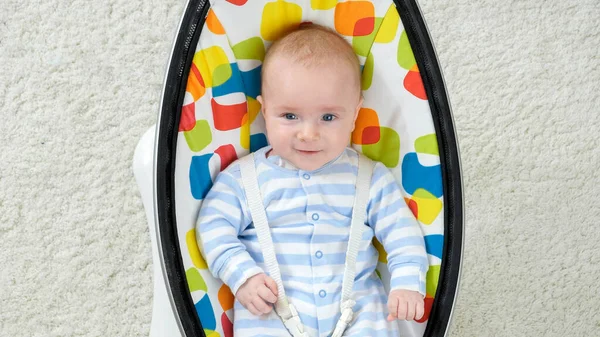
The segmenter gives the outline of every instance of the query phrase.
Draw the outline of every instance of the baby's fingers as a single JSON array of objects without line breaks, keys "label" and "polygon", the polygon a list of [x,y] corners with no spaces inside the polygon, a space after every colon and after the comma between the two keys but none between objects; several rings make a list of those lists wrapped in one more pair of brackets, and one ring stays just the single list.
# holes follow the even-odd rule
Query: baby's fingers
[{"label": "baby's fingers", "polygon": [[253,315],[260,316],[262,313],[251,303],[249,303],[245,305],[246,309],[248,309]]},{"label": "baby's fingers", "polygon": [[256,297],[252,302],[252,303],[254,306],[259,312],[259,314],[257,315],[268,314],[271,310],[271,306],[267,304],[264,300],[259,297]]},{"label": "baby's fingers", "polygon": [[277,283],[270,277],[266,276],[265,279],[265,284],[271,291],[275,296],[278,296],[278,292]]},{"label": "baby's fingers", "polygon": [[258,288],[258,295],[264,300],[269,303],[275,303],[277,300],[277,296],[273,293],[271,289],[270,289],[265,286]]},{"label": "baby's fingers", "polygon": [[415,319],[418,320],[422,319],[424,315],[424,303],[423,301],[419,301],[416,306],[416,310]]},{"label": "baby's fingers", "polygon": [[408,309],[408,305],[407,301],[403,300],[400,300],[398,304],[397,317],[400,320],[407,320]]},{"label": "baby's fingers", "polygon": [[397,317],[398,313],[398,298],[395,296],[390,296],[388,299],[388,309],[390,313],[388,316],[388,321],[392,321]]},{"label": "baby's fingers", "polygon": [[416,305],[416,303],[411,301],[407,301],[407,305],[406,318],[407,321],[410,321],[415,319]]}]

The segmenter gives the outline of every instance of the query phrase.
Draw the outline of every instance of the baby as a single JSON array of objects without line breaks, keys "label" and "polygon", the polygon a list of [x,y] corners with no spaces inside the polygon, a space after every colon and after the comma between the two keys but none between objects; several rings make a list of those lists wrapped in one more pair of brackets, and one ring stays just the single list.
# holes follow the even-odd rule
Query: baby
[{"label": "baby", "polygon": [[[295,307],[308,336],[331,336],[340,317],[340,301],[358,168],[359,154],[349,147],[349,140],[362,104],[359,62],[351,46],[335,32],[317,25],[306,25],[276,41],[269,49],[264,60],[262,72],[262,96],[257,97],[261,105],[270,145],[255,152],[254,161],[262,203],[265,209],[286,296]],[[420,319],[424,313],[425,275],[428,269],[428,262],[421,230],[404,200],[400,189],[390,171],[382,163],[375,163],[368,193],[366,223],[362,226],[352,295],[354,316],[343,336],[399,336],[395,319],[406,320]],[[241,177],[240,164],[238,160],[218,175],[201,208],[197,222],[197,237],[211,273],[227,284],[235,295],[234,314],[234,336],[291,336],[273,309],[279,293],[276,283],[268,274]],[[375,271],[379,254],[372,242],[373,236],[377,238],[386,250],[391,280],[389,297]]]}]

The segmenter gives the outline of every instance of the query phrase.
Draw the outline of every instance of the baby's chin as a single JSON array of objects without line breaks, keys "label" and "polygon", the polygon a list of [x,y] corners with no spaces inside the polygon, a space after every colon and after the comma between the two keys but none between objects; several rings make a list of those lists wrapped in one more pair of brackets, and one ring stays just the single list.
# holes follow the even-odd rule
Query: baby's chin
[{"label": "baby's chin", "polygon": [[320,158],[302,158],[301,160],[297,160],[293,161],[292,162],[293,165],[300,170],[307,171],[313,171],[321,168],[333,159],[327,159],[327,160]]}]

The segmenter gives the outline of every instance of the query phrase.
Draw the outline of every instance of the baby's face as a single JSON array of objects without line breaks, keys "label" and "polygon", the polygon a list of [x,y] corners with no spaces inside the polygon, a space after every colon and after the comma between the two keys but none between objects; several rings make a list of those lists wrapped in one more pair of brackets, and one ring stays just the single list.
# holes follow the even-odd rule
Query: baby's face
[{"label": "baby's face", "polygon": [[267,136],[272,148],[272,155],[278,155],[300,169],[309,171],[317,169],[339,156],[348,145],[358,112],[362,103],[359,87],[349,68],[341,65],[328,67],[306,67],[281,59],[273,59],[265,76],[265,84],[263,88],[263,96],[259,98],[266,123]]}]

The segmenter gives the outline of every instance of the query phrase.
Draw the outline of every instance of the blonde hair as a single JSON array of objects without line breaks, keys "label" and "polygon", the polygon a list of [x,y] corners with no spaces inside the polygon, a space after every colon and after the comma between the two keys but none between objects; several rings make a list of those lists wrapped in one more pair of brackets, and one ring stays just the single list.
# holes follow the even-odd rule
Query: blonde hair
[{"label": "blonde hair", "polygon": [[357,88],[360,94],[361,73],[360,63],[351,45],[342,37],[333,30],[324,26],[313,24],[302,24],[298,28],[284,35],[273,43],[267,51],[265,55],[261,72],[262,84],[264,89],[265,76],[273,59],[281,57],[308,68],[316,67],[333,64],[337,65],[344,64],[353,74],[357,83]]}]

